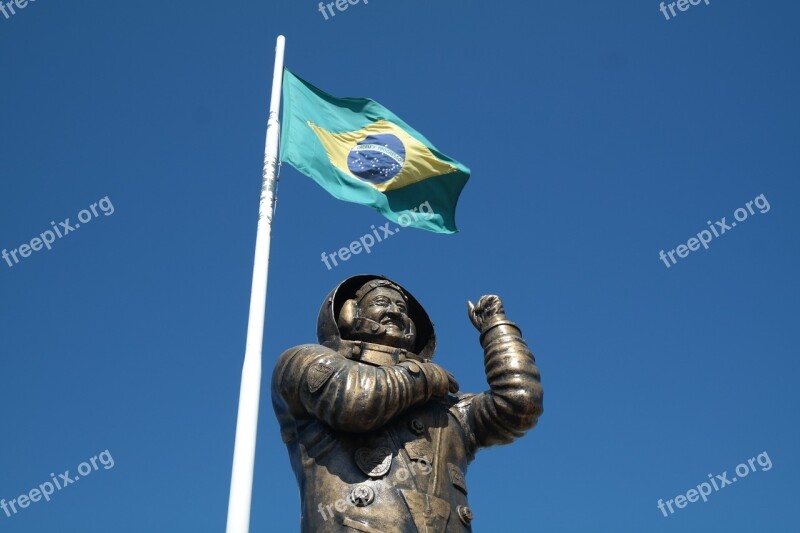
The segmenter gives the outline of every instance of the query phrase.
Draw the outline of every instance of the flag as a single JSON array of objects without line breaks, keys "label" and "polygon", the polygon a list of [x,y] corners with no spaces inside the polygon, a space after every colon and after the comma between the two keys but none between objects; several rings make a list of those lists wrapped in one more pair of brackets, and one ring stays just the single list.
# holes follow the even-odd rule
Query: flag
[{"label": "flag", "polygon": [[456,233],[455,211],[458,198],[470,174],[467,167],[441,153],[423,136],[386,108],[371,99],[332,97],[285,69],[283,85],[284,106],[280,158],[314,180],[336,198],[373,207],[387,218],[404,226],[415,227],[439,233]]}]

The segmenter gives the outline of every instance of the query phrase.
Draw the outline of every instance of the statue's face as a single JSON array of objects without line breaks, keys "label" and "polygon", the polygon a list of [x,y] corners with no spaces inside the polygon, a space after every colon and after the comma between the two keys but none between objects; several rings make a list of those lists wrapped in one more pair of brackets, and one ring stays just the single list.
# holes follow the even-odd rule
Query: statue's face
[{"label": "statue's face", "polygon": [[408,315],[407,305],[403,295],[396,290],[388,287],[378,287],[367,294],[359,304],[360,315],[363,317],[383,325],[386,329],[383,340],[383,344],[394,347],[409,348],[415,340],[413,336],[409,339],[404,337],[406,334],[413,333],[412,321]]}]

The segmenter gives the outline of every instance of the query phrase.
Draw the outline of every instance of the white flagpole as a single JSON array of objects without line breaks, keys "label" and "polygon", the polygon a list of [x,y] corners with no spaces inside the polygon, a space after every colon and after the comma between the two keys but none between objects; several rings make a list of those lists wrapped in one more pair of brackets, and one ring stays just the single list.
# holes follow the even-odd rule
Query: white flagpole
[{"label": "white flagpole", "polygon": [[271,233],[271,227],[275,203],[275,193],[279,135],[280,131],[279,115],[282,84],[285,38],[281,35],[277,39],[272,89],[266,139],[252,284],[251,296],[245,355],[241,383],[227,521],[227,533],[249,533],[261,379],[262,353]]}]

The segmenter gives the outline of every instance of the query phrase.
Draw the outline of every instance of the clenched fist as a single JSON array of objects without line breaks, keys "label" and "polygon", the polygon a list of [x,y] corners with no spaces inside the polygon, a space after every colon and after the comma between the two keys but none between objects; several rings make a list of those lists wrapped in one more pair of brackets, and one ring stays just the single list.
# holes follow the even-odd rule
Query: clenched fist
[{"label": "clenched fist", "polygon": [[493,318],[501,320],[505,320],[505,314],[502,302],[498,296],[494,295],[486,295],[481,297],[476,306],[470,301],[468,301],[468,314],[471,321],[479,332],[483,331],[487,323]]}]

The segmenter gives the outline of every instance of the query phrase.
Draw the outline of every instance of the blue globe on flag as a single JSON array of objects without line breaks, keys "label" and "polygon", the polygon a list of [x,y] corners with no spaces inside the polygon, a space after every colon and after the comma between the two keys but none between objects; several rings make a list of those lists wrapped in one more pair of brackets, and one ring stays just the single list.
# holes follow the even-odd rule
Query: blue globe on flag
[{"label": "blue globe on flag", "polygon": [[348,167],[352,174],[360,179],[373,184],[385,183],[400,173],[404,165],[406,154],[405,146],[397,136],[390,134],[378,134],[368,136],[357,144],[349,153],[347,161]]}]

